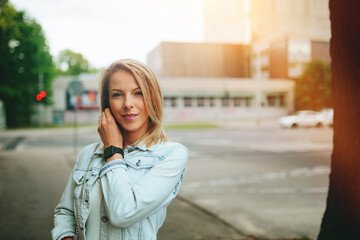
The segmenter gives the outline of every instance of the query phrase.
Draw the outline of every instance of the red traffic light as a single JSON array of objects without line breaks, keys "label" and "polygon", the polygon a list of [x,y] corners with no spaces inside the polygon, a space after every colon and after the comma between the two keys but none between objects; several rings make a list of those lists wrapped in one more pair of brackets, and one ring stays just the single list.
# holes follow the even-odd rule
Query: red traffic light
[{"label": "red traffic light", "polygon": [[42,90],[41,92],[40,90],[40,93],[36,95],[36,99],[37,101],[41,101],[42,99],[46,97],[46,91]]},{"label": "red traffic light", "polygon": [[42,90],[40,93],[41,98],[47,97],[46,96],[46,91]]}]

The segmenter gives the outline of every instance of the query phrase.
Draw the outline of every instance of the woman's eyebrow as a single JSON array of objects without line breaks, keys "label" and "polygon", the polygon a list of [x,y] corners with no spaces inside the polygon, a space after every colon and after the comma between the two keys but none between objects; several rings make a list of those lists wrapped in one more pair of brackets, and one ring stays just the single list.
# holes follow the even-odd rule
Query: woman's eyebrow
[{"label": "woman's eyebrow", "polygon": [[[123,90],[119,89],[111,89],[111,91],[119,91],[123,92]],[[142,90],[140,89],[142,88],[138,87],[134,89],[131,91]]]}]

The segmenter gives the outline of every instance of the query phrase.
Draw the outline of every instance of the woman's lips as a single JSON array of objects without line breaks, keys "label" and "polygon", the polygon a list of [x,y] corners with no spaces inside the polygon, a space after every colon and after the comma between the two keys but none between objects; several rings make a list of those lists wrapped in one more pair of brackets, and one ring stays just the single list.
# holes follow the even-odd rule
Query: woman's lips
[{"label": "woman's lips", "polygon": [[122,117],[126,120],[134,120],[138,114],[125,114],[127,115],[122,115]]}]

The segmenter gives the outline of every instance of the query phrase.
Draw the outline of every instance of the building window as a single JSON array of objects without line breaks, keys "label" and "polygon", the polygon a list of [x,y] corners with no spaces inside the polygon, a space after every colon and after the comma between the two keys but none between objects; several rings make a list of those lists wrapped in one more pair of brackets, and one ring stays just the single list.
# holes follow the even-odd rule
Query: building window
[{"label": "building window", "polygon": [[197,106],[200,107],[204,107],[205,105],[205,98],[203,97],[198,97],[197,100]]},{"label": "building window", "polygon": [[164,97],[164,106],[165,108],[169,107],[169,99],[171,98],[167,97]]},{"label": "building window", "polygon": [[236,107],[240,107],[244,104],[242,104],[243,102],[243,98],[239,97],[235,97],[234,100],[234,106]]},{"label": "building window", "polygon": [[267,106],[274,107],[285,107],[285,94],[283,93],[278,93],[280,94],[268,95],[267,98]]},{"label": "building window", "polygon": [[190,97],[184,97],[184,107],[191,107],[192,105],[192,98]]},{"label": "building window", "polygon": [[205,100],[208,101],[209,106],[211,107],[215,107],[216,105],[215,101],[215,97],[210,97]]},{"label": "building window", "polygon": [[225,107],[229,107],[230,105],[230,98],[228,97],[224,97],[220,100],[222,101],[222,106]]},{"label": "building window", "polygon": [[310,62],[311,58],[311,42],[310,40],[302,39],[290,39],[289,38],[287,52],[288,50],[288,76],[291,78],[295,78],[301,75],[303,69],[304,63]]},{"label": "building window", "polygon": [[164,97],[164,105],[167,109],[167,107],[171,107],[173,108],[178,106],[177,102],[177,98],[175,97]]},{"label": "building window", "polygon": [[267,105],[271,107],[275,107],[276,105],[276,98],[278,97],[274,96],[267,96]]},{"label": "building window", "polygon": [[251,107],[253,99],[251,98],[253,97],[246,97],[245,99],[246,103],[246,107]]},{"label": "building window", "polygon": [[285,107],[285,96],[286,95],[282,94],[280,95],[279,96],[279,103],[280,107]]},{"label": "building window", "polygon": [[251,106],[252,98],[253,97],[235,97],[234,100],[234,106],[237,107],[249,107]]},{"label": "building window", "polygon": [[177,108],[177,98],[175,97],[171,97],[170,100],[171,107],[175,108],[176,106]]}]

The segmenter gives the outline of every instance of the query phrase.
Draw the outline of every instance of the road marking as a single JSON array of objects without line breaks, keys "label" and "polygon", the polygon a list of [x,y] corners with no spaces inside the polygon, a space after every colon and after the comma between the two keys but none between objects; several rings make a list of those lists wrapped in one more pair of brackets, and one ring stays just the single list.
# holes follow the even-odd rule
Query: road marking
[{"label": "road marking", "polygon": [[320,187],[316,188],[304,188],[302,189],[304,193],[326,193],[328,192],[328,188]]},{"label": "road marking", "polygon": [[189,151],[189,158],[196,158],[202,155],[201,154],[201,153],[196,151],[190,150]]},{"label": "road marking", "polygon": [[183,184],[184,188],[192,188],[213,187],[228,187],[249,184],[265,182],[269,182],[277,180],[283,180],[289,178],[301,177],[303,176],[308,177],[315,176],[326,175],[330,174],[330,168],[327,166],[317,166],[312,168],[306,167],[280,171],[276,172],[269,172],[261,174],[256,174],[252,175],[229,178],[214,179],[205,181],[184,182]]},{"label": "road marking", "polygon": [[297,191],[297,189],[296,188],[286,187],[273,187],[269,188],[247,188],[246,191],[250,193],[265,193],[263,194],[270,193],[284,194],[292,193],[296,193]]},{"label": "road marking", "polygon": [[259,151],[271,152],[280,153],[297,152],[301,152],[320,151],[331,150],[333,146],[332,143],[325,143],[313,142],[303,141],[300,141],[296,142],[272,142],[256,143],[248,145],[248,148],[252,150]]},{"label": "road marking", "polygon": [[211,139],[199,139],[193,142],[193,143],[197,145],[208,146],[224,146],[229,145],[233,142],[231,140],[227,139],[215,139],[217,140]]},{"label": "road marking", "polygon": [[[245,192],[251,194],[293,194],[297,193],[308,194],[324,194],[328,192],[328,188],[326,187],[303,188],[289,187],[251,187],[247,188],[242,187],[222,188],[216,188],[209,187],[207,188],[203,186],[198,189],[196,189],[196,193],[219,194],[229,193],[234,194]],[[186,188],[186,187],[181,190],[183,193],[184,191],[193,192],[193,188],[192,190]]]},{"label": "road marking", "polygon": [[18,137],[12,139],[5,144],[4,145],[0,150],[1,151],[11,150],[15,150],[18,145],[23,141],[24,141],[25,138],[22,136]]}]

